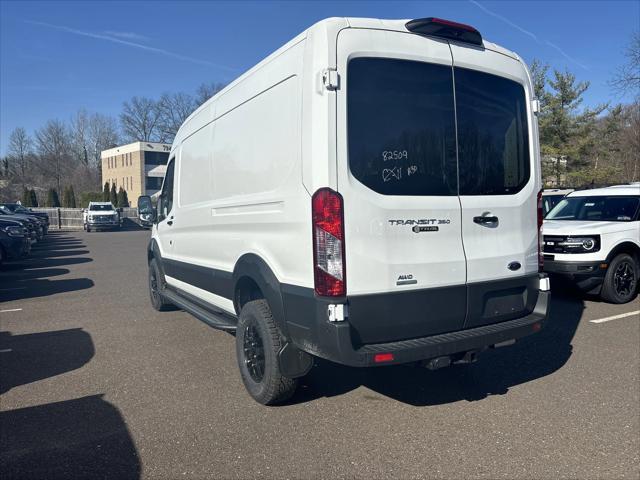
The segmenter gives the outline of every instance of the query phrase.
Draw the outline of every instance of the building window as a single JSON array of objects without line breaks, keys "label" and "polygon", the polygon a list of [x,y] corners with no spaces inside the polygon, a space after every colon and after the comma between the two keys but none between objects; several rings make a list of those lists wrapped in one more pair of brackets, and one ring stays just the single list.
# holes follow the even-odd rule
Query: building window
[{"label": "building window", "polygon": [[145,180],[145,189],[146,191],[153,190],[158,191],[161,187],[163,178],[161,177],[146,177]]},{"label": "building window", "polygon": [[144,162],[145,166],[149,166],[166,165],[169,157],[169,152],[154,152],[144,151]]}]

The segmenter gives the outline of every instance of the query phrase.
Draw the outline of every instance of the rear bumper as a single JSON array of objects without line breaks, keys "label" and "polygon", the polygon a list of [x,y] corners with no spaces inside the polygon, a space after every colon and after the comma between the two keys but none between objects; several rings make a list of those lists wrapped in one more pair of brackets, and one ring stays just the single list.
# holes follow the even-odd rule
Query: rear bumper
[{"label": "rear bumper", "polygon": [[561,277],[568,280],[580,289],[586,292],[594,292],[600,288],[603,282],[606,273],[606,269],[599,266],[605,262],[600,260],[596,262],[590,261],[586,262],[582,261],[569,262],[563,261],[558,261],[545,259],[544,264],[544,271],[551,275]]},{"label": "rear bumper", "polygon": [[[293,342],[296,347],[313,355],[341,364],[357,367],[375,366],[415,362],[472,351],[479,351],[491,346],[530,335],[542,330],[547,318],[549,305],[550,291],[539,291],[533,309],[528,313],[517,318],[468,328],[457,329],[449,332],[397,341],[359,344],[359,338],[348,318],[341,322],[328,322],[327,317],[327,306],[330,302],[315,298],[315,326],[309,325],[310,311],[307,317],[308,328],[292,319],[287,318],[287,326]],[[375,357],[380,354],[389,354],[385,362],[377,362]],[[298,309],[285,301],[285,311],[289,313]],[[397,319],[387,318],[387,322],[394,323]]]}]

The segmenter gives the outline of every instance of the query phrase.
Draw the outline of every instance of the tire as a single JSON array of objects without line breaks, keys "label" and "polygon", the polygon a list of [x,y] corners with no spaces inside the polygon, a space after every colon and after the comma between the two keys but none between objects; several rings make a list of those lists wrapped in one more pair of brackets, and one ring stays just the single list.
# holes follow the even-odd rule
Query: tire
[{"label": "tire", "polygon": [[277,356],[283,345],[283,340],[272,316],[270,308],[266,300],[260,299],[245,303],[241,311],[236,332],[236,354],[242,380],[248,392],[254,400],[264,405],[271,405],[284,402],[292,396],[297,388],[298,380],[284,377],[280,372]]},{"label": "tire", "polygon": [[605,276],[600,296],[604,300],[608,302],[618,304],[627,303],[634,299],[638,288],[639,266],[633,256],[623,253],[616,256],[610,263]]},{"label": "tire", "polygon": [[149,271],[148,278],[150,298],[151,304],[154,309],[158,311],[166,311],[173,307],[171,303],[166,301],[161,292],[164,285],[164,278],[159,269],[156,259],[154,257],[149,264]]}]

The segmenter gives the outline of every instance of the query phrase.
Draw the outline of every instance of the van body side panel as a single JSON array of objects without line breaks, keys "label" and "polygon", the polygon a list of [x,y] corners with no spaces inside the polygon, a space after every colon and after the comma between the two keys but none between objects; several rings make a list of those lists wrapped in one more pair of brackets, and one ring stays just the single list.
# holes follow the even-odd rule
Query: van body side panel
[{"label": "van body side panel", "polygon": [[[174,210],[173,247],[167,258],[173,265],[172,271],[179,282],[190,283],[189,274],[198,280],[196,288],[229,298],[223,302],[217,302],[208,294],[205,301],[212,301],[215,306],[229,310],[233,294],[232,273],[239,257],[250,252],[262,258],[281,282],[312,286],[311,238],[310,231],[310,202],[300,200],[309,197],[302,183],[300,143],[301,133],[301,79],[304,45],[302,40],[239,82],[219,99],[212,102],[215,119],[196,130],[191,129],[187,122],[179,155],[176,197],[178,205]],[[198,290],[188,292],[200,298]]]}]

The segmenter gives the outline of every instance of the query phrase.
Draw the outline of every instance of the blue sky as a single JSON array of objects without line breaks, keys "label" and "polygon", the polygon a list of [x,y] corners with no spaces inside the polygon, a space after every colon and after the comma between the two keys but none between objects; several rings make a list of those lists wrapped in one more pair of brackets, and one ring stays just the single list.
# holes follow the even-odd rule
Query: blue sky
[{"label": "blue sky", "polygon": [[51,117],[67,120],[80,108],[117,116],[124,101],[135,95],[155,97],[166,91],[192,91],[204,81],[228,82],[313,23],[329,16],[352,16],[386,18],[416,18],[434,16],[472,24],[488,39],[517,52],[528,62],[536,57],[559,69],[569,68],[581,80],[591,81],[591,87],[585,96],[586,104],[625,100],[613,94],[607,84],[616,68],[624,61],[622,51],[640,22],[640,1],[558,1],[554,2],[498,1],[405,2],[381,1],[336,2],[324,1],[252,2],[172,2],[25,1],[0,3],[0,154],[5,154],[8,134],[17,126],[23,126],[31,133]]}]

